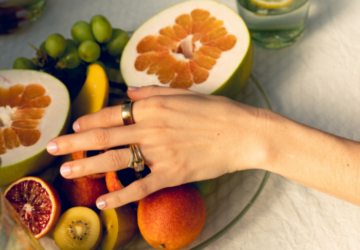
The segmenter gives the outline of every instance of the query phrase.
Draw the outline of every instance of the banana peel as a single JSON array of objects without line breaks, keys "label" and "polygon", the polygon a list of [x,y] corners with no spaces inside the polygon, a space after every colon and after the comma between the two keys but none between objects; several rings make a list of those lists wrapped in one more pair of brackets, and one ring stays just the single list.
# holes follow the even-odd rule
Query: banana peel
[{"label": "banana peel", "polygon": [[109,97],[109,84],[107,76],[105,71],[100,65],[96,64],[91,64],[89,68],[88,74],[85,82],[80,92],[73,102],[71,110],[72,115],[71,116],[73,121],[84,115],[97,112],[108,105]]}]

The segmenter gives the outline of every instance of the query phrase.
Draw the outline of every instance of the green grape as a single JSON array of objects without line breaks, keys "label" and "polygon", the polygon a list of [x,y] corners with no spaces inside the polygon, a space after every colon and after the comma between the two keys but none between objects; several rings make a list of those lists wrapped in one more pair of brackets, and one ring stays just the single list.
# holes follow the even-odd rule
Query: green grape
[{"label": "green grape", "polygon": [[129,36],[128,36],[127,32],[124,31],[120,29],[113,29],[113,31],[111,39],[107,44],[106,42],[105,48],[106,48],[109,55],[115,58],[119,58],[125,46],[129,40]]},{"label": "green grape", "polygon": [[90,24],[84,21],[78,21],[78,22],[74,24],[71,30],[71,35],[74,41],[78,44],[86,40],[91,40],[95,41],[95,39],[92,33]]},{"label": "green grape", "polygon": [[60,57],[63,53],[65,49],[66,45],[65,38],[60,34],[51,34],[47,39],[45,43],[45,47],[48,55],[54,58],[56,58]]},{"label": "green grape", "polygon": [[104,16],[100,15],[95,15],[91,20],[91,25],[92,31],[97,42],[101,43],[105,43],[109,41],[111,39],[112,33],[112,27],[110,23]]},{"label": "green grape", "polygon": [[107,75],[108,73],[107,68],[103,62],[99,61],[96,61],[92,63],[87,67],[86,74],[87,75],[88,75],[89,67],[90,65],[97,64],[101,66],[104,70]]},{"label": "green grape", "polygon": [[72,69],[76,68],[81,64],[81,60],[78,53],[78,49],[75,43],[71,40],[66,40],[66,48],[62,56],[59,58],[59,62],[56,64],[61,68],[65,68]]},{"label": "green grape", "polygon": [[13,65],[13,69],[28,69],[37,70],[38,68],[32,60],[22,57],[20,57],[15,60]]},{"label": "green grape", "polygon": [[80,57],[83,61],[91,63],[92,62],[96,61],[100,57],[101,51],[100,47],[95,41],[87,40],[88,41],[83,41],[80,45],[78,49],[78,53]]},{"label": "green grape", "polygon": [[40,45],[39,50],[46,53],[47,53],[46,50],[45,45],[45,41]]},{"label": "green grape", "polygon": [[66,48],[70,46],[75,47],[76,47],[77,49],[78,45],[74,40],[70,39],[66,39]]}]

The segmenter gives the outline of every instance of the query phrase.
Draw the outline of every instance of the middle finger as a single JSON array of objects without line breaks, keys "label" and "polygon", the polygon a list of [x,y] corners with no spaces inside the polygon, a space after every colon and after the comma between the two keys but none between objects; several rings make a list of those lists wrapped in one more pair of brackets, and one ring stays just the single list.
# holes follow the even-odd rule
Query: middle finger
[{"label": "middle finger", "polygon": [[99,155],[70,162],[64,163],[60,169],[60,173],[67,178],[76,178],[93,174],[100,173],[116,171],[127,168],[130,160],[131,153],[129,148],[123,148],[125,149],[109,150],[104,153]]},{"label": "middle finger", "polygon": [[127,126],[107,128],[100,128],[94,129],[80,133],[73,134],[61,136],[53,139],[49,142],[47,146],[47,150],[50,154],[55,155],[62,155],[80,151],[98,150],[120,146],[138,143],[140,134],[139,131],[135,134],[134,132],[136,124],[132,126]]}]

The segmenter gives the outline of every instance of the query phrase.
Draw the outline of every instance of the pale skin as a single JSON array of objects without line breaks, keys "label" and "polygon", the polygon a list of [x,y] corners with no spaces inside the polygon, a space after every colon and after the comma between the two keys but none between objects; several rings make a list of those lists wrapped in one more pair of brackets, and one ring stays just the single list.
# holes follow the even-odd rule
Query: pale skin
[{"label": "pale skin", "polygon": [[[136,124],[124,126],[121,114],[121,106],[109,107],[95,113],[81,117],[73,125],[76,134],[62,136],[49,141],[48,152],[54,155],[63,155],[78,151],[96,150],[131,144],[137,144],[151,170],[151,174],[135,182],[123,189],[102,196],[97,199],[97,206],[101,209],[111,209],[140,199],[151,193],[163,188],[217,177],[224,174],[247,169],[262,169],[276,173],[297,182],[354,204],[360,205],[360,188],[358,184],[360,174],[359,161],[360,143],[335,136],[303,125],[268,110],[247,106],[223,97],[203,95],[186,90],[152,86],[137,88],[129,87],[128,94],[133,101],[133,117]],[[101,172],[116,171],[127,167],[131,154],[128,148],[107,151],[100,155],[63,164],[59,172],[66,178],[75,178]]]}]

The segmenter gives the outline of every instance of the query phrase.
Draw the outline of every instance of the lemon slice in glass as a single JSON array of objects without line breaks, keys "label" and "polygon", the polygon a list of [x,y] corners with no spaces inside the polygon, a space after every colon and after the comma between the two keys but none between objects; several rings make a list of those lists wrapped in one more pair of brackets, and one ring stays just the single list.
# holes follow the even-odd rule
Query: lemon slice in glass
[{"label": "lemon slice in glass", "polygon": [[295,0],[251,0],[252,3],[258,6],[271,9],[276,8],[280,8],[285,7],[291,4]]}]

